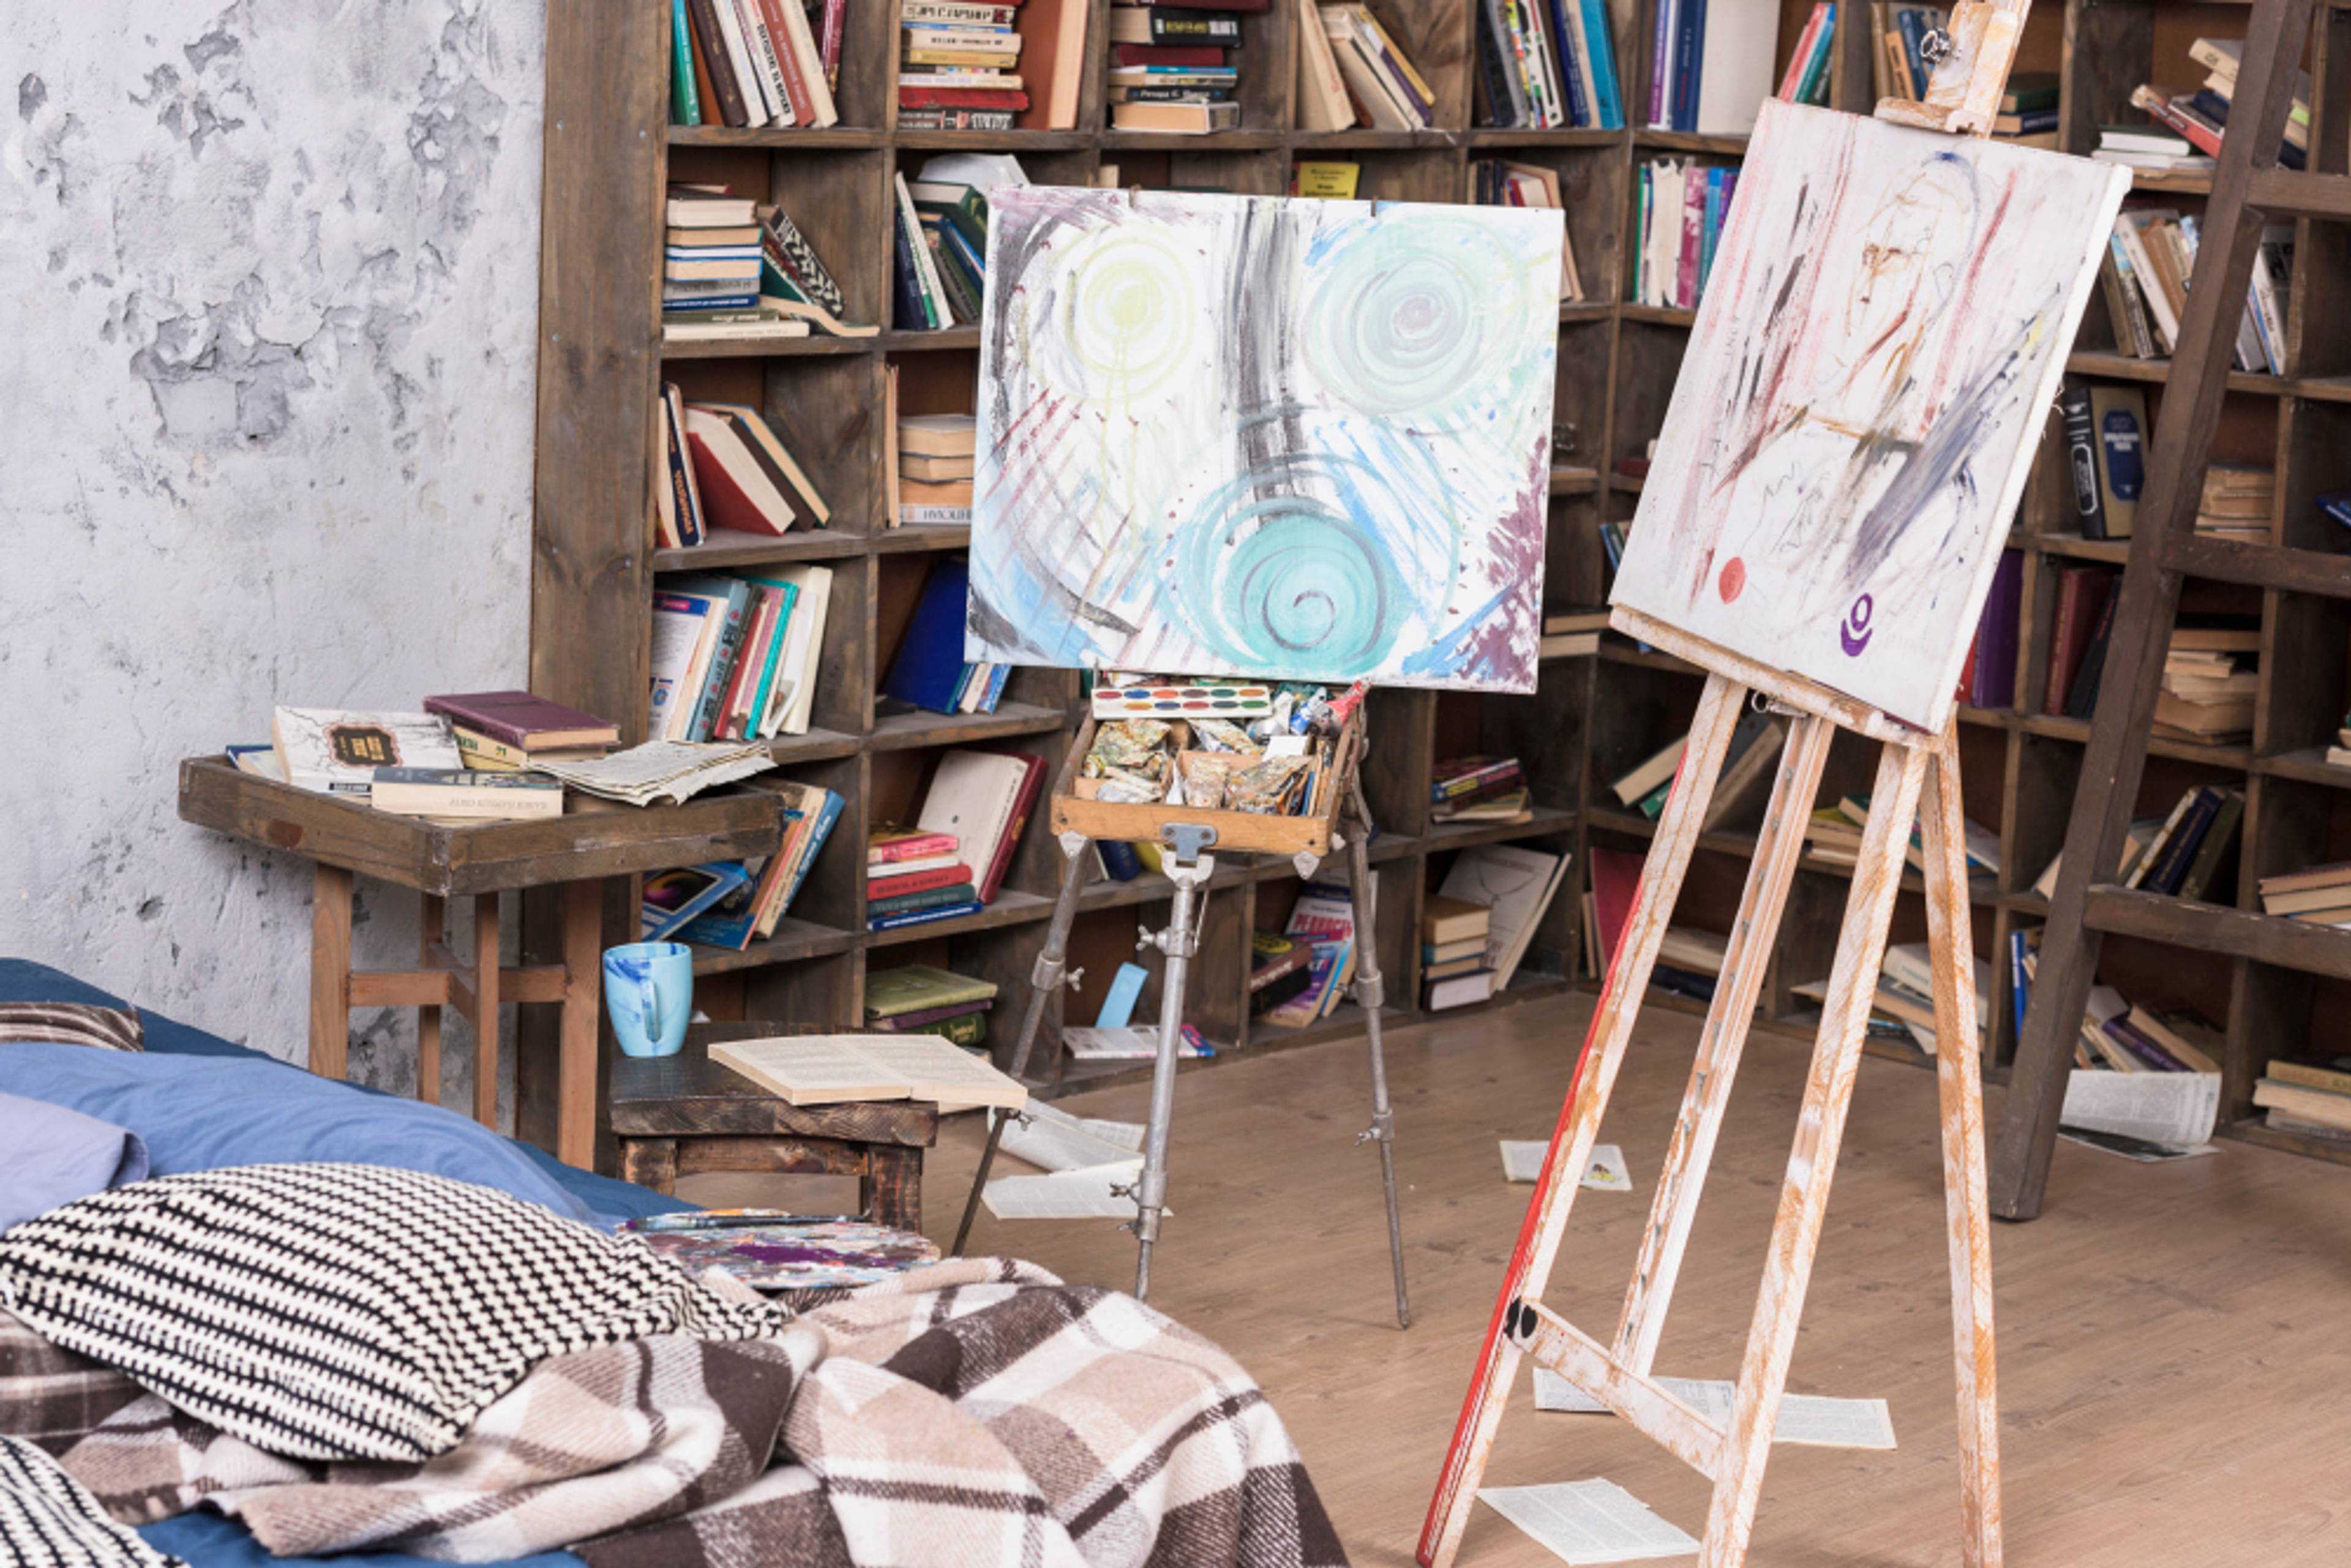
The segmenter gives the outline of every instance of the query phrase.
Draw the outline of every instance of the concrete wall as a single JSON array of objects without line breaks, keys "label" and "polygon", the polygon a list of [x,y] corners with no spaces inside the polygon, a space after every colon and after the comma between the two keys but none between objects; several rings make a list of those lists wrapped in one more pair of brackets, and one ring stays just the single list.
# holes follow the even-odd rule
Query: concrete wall
[{"label": "concrete wall", "polygon": [[[541,5],[530,0],[242,0],[223,9],[150,0],[12,6],[0,47],[0,951],[57,964],[131,998],[284,1057],[299,1058],[306,1034],[307,865],[240,849],[175,819],[175,761],[235,741],[266,741],[272,706],[413,708],[424,693],[521,684],[525,673],[543,50]],[[363,884],[358,943],[374,963],[413,956],[414,897]],[[406,1024],[354,1018],[354,1072],[394,1087],[413,1081]],[[453,1039],[452,1082],[462,1082],[466,1042]]]}]

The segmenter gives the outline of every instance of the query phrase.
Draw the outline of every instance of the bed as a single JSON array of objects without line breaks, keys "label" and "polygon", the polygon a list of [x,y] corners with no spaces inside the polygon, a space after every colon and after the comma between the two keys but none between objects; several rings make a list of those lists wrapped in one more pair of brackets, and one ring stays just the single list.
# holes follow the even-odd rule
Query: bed
[{"label": "bed", "polygon": [[[672,1520],[568,1550],[491,1558],[532,1568],[615,1568],[614,1554],[663,1530],[685,1538],[653,1553],[665,1562],[765,1567],[774,1552],[716,1551],[720,1537],[747,1530],[742,1513],[696,1520],[780,1487],[786,1472],[822,1475],[840,1454],[888,1454],[885,1479],[923,1470],[970,1429],[1002,1434],[998,1419],[1022,1426],[1035,1448],[1008,1438],[998,1490],[967,1489],[944,1523],[933,1518],[928,1550],[899,1552],[896,1537],[914,1538],[914,1518],[868,1519],[866,1536],[853,1520],[856,1492],[825,1481],[820,1500],[851,1533],[853,1560],[957,1564],[1005,1557],[1015,1525],[1033,1542],[1041,1509],[1056,1546],[1043,1561],[1127,1563],[1168,1552],[1235,1568],[1324,1568],[1345,1561],[1301,1461],[1264,1396],[1220,1350],[1116,1292],[1069,1285],[1017,1260],[989,1260],[1001,1278],[935,1287],[946,1294],[850,1298],[807,1320],[831,1334],[845,1386],[873,1368],[956,1415],[946,1426],[858,1414],[858,1400],[833,1403],[832,1427],[788,1426],[791,1444],[744,1491]],[[219,1171],[206,1181],[243,1179],[244,1167],[381,1166],[495,1189],[607,1228],[624,1219],[693,1207],[647,1189],[573,1168],[437,1107],[321,1078],[143,1009],[144,1051],[138,1056],[60,1043],[0,1044],[0,1092],[68,1106],[146,1139],[157,1176]],[[197,1568],[247,1568],[328,1560],[266,1553],[244,1523],[206,1509],[141,1527],[141,1537]],[[28,961],[0,958],[0,1001],[123,1007],[125,1002],[58,970]],[[1021,1394],[925,1380],[925,1357],[969,1368],[994,1355],[993,1375]],[[1019,1302],[942,1314],[936,1305],[985,1298],[991,1289],[1030,1291]],[[383,1550],[362,1552],[371,1568],[421,1568],[426,1558]],[[1061,1484],[1092,1455],[1092,1503]],[[1040,1323],[1059,1313],[1009,1357],[1008,1323]],[[871,1361],[852,1346],[855,1334],[871,1329]],[[569,1530],[535,1538],[576,1540]]]}]

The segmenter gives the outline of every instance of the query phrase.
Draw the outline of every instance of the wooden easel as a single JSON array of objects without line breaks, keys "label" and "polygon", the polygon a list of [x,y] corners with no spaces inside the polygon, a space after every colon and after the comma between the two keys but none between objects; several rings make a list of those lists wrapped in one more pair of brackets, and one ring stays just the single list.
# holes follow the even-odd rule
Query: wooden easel
[{"label": "wooden easel", "polygon": [[[1995,1568],[2001,1558],[1991,1289],[1979,1040],[1956,728],[1933,736],[1813,682],[1770,667],[1621,605],[1613,627],[1708,671],[1684,754],[1507,1272],[1416,1553],[1423,1568],[1449,1568],[1458,1548],[1521,1356],[1562,1376],[1714,1482],[1700,1557],[1701,1568],[1737,1568],[1744,1562],[1915,818],[1922,829],[1950,1260],[1962,1499],[1962,1560],[1968,1568]],[[1651,1375],[1668,1306],[1834,730],[1842,727],[1884,743],[1756,1306],[1727,1427],[1686,1404]],[[1741,708],[1751,695],[1793,719],[1613,1343],[1605,1345],[1542,1304],[1542,1295]],[[2025,4],[1959,5],[1925,102],[1880,104],[1879,117],[1926,129],[1986,133],[2021,28]]]}]

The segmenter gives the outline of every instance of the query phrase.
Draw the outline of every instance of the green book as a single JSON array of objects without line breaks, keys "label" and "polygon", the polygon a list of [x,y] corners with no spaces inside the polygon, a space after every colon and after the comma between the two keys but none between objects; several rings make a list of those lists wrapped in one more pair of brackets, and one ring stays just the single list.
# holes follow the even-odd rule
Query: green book
[{"label": "green book", "polygon": [[865,1011],[869,1018],[884,1018],[959,1003],[992,999],[998,995],[998,985],[952,973],[930,966],[910,965],[867,974]]},{"label": "green book", "polygon": [[685,0],[672,0],[672,31],[673,51],[671,90],[673,122],[685,126],[696,126],[703,123],[694,74]]},{"label": "green book", "polygon": [[958,1046],[976,1046],[985,1043],[987,1037],[987,1013],[977,1012],[914,1026],[899,1032],[907,1034],[925,1033],[941,1037]]}]

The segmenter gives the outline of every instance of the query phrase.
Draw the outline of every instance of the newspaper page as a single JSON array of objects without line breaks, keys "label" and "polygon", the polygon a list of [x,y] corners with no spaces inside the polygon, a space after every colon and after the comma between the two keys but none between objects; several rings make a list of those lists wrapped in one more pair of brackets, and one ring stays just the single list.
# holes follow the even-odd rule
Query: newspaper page
[{"label": "newspaper page", "polygon": [[2202,1072],[2138,1072],[2075,1069],[2070,1074],[2060,1119],[2061,1125],[2120,1135],[2182,1149],[2208,1145],[2215,1126],[2220,1090],[2220,1075]]}]

